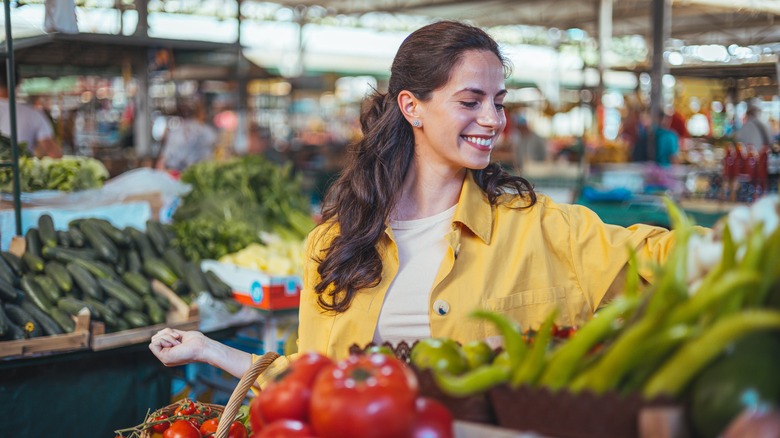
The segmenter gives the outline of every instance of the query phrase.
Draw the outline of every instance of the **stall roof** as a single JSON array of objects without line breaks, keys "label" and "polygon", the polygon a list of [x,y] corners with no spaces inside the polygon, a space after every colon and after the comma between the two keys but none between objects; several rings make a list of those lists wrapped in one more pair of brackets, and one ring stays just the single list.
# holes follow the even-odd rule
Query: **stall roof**
[{"label": "stall roof", "polygon": [[[51,33],[24,38],[14,39],[14,52],[15,60],[20,69],[22,76],[44,76],[55,77],[79,74],[104,74],[109,71],[119,75],[124,65],[135,65],[150,56],[150,50],[167,49],[173,53],[173,70],[195,65],[209,66],[207,77],[198,79],[216,79],[223,75],[236,75],[240,50],[238,44],[155,38],[143,36],[111,35],[107,34],[71,34]],[[247,61],[247,76],[251,78],[266,78],[272,76],[269,72],[253,63]],[[0,45],[0,57],[6,53],[6,45]]]},{"label": "stall roof", "polygon": [[[531,25],[564,29],[580,28],[592,35],[598,35],[599,0],[276,0],[273,2],[292,8],[322,6],[331,15],[360,15],[378,12],[418,15],[433,18],[467,20],[482,26],[515,25]],[[713,43],[749,45],[762,44],[780,41],[780,1],[726,0],[672,0],[671,36],[685,41],[689,44],[709,44]],[[652,32],[651,8],[652,0],[613,0],[612,34],[616,36],[625,35],[643,35],[649,37]]]}]

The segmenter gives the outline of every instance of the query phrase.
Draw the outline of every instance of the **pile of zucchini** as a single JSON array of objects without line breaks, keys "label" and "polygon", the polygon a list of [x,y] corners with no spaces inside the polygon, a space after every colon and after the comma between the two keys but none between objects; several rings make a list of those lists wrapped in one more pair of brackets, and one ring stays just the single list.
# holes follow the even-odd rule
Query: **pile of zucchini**
[{"label": "pile of zucchini", "polygon": [[39,217],[37,228],[30,228],[25,235],[26,250],[21,258],[7,251],[1,253],[0,262],[0,340],[13,340],[73,332],[75,323],[73,318],[83,307],[89,309],[92,319],[104,322],[108,333],[163,323],[170,304],[166,298],[152,291],[151,280],[156,279],[167,285],[187,302],[202,292],[210,293],[216,299],[223,300],[230,310],[241,306],[232,299],[232,290],[212,272],[203,273],[198,265],[187,260],[170,244],[174,232],[169,226],[150,220],[145,231],[130,227],[119,229],[106,220],[97,218],[77,219],[68,224],[67,230],[55,230],[51,215],[45,214]]}]

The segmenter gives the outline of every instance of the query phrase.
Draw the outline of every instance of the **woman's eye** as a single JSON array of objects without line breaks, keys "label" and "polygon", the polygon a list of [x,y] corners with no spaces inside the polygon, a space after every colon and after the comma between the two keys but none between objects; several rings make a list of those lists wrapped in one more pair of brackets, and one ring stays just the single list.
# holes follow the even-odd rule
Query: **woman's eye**
[{"label": "woman's eye", "polygon": [[505,105],[503,104],[495,104],[495,106],[496,110],[501,111],[503,111],[505,109]]},{"label": "woman's eye", "polygon": [[469,108],[473,108],[477,106],[477,102],[473,101],[462,101],[459,103],[465,107]]}]

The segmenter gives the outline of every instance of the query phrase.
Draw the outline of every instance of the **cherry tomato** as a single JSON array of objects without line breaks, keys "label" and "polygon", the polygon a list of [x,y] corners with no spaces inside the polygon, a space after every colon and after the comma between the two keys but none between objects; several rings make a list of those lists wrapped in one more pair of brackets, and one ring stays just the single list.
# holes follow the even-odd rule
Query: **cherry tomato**
[{"label": "cherry tomato", "polygon": [[416,399],[418,391],[418,384],[414,373],[400,361],[382,354],[352,356],[321,372],[314,384],[311,401],[311,423],[317,435],[323,438],[349,438],[354,437],[367,438],[402,437],[408,436],[416,416]]},{"label": "cherry tomato", "polygon": [[227,438],[248,438],[248,433],[246,427],[239,421],[234,421],[231,425],[228,432]]},{"label": "cherry tomato", "polygon": [[212,412],[212,408],[210,406],[198,403],[196,411],[197,414],[202,415],[205,417],[207,417],[211,416]]},{"label": "cherry tomato", "polygon": [[261,416],[263,421],[270,423],[282,419],[292,419],[304,422],[308,421],[312,385],[319,372],[333,363],[328,357],[318,353],[311,352],[298,357],[287,369],[274,378],[258,395],[253,402],[250,409],[253,418],[257,415]]},{"label": "cherry tomato", "polygon": [[201,438],[199,430],[192,425],[189,421],[185,420],[177,420],[164,432],[163,437],[166,438]]},{"label": "cherry tomato", "polygon": [[411,438],[453,438],[454,436],[452,415],[446,407],[436,400],[425,397],[419,397],[416,402],[416,407],[417,417],[412,429]]},{"label": "cherry tomato", "polygon": [[[169,422],[164,422],[162,423],[156,424],[152,426],[153,431],[158,433],[162,433],[171,426]],[[161,414],[153,419],[154,422],[159,421],[167,419],[169,416],[165,414]]]},{"label": "cherry tomato", "polygon": [[208,420],[204,421],[199,430],[200,434],[204,437],[213,435],[217,431],[218,425],[218,418],[213,418]]},{"label": "cherry tomato", "polygon": [[286,420],[278,420],[267,425],[259,434],[253,433],[253,438],[302,438],[314,436],[314,431],[309,425],[297,420]]},{"label": "cherry tomato", "polygon": [[178,407],[176,408],[175,413],[176,416],[182,415],[193,415],[196,411],[196,405],[192,400],[184,398],[180,403]]},{"label": "cherry tomato", "polygon": [[193,417],[186,420],[188,421],[197,429],[199,429],[201,425],[200,421],[197,418]]}]

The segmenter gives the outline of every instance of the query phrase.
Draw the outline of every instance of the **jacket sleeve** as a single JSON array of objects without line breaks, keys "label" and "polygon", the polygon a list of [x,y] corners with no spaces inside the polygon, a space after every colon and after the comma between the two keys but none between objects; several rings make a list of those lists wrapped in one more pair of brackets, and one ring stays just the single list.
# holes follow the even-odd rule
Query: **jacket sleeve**
[{"label": "jacket sleeve", "polygon": [[569,210],[571,252],[573,265],[582,288],[593,311],[597,309],[606,295],[614,295],[616,290],[623,291],[624,285],[616,282],[625,282],[625,269],[629,259],[629,248],[636,251],[640,275],[648,282],[653,282],[653,266],[664,263],[675,243],[675,232],[661,227],[640,224],[624,227],[603,223],[596,213],[583,206],[572,205]]}]

